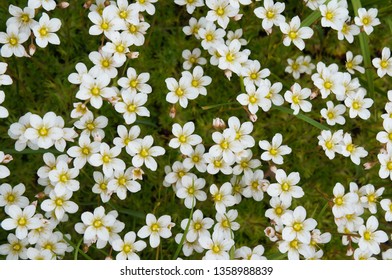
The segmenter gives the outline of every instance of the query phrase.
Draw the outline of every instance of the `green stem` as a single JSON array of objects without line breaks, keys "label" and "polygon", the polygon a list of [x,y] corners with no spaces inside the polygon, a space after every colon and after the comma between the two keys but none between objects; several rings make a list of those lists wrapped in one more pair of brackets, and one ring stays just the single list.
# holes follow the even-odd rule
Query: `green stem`
[{"label": "green stem", "polygon": [[84,257],[89,260],[94,260],[91,257],[86,254],[78,247],[69,239],[63,234],[63,239],[72,247],[76,250]]},{"label": "green stem", "polygon": [[188,222],[185,229],[182,237],[174,255],[173,260],[176,260],[178,257],[182,247],[185,241],[187,233],[188,233],[190,224],[193,214],[195,202],[195,200],[194,199],[192,206],[189,217]]},{"label": "green stem", "polygon": [[321,130],[330,130],[330,128],[329,127],[322,124],[305,115],[301,113],[299,113],[295,115],[293,114],[293,110],[289,108],[280,106],[277,106],[273,105],[272,108],[276,109],[283,112],[288,113],[298,118],[299,119],[303,120],[308,123],[317,128]]},{"label": "green stem", "polygon": [[76,248],[74,254],[74,260],[78,260],[78,255],[79,249],[81,245],[81,244],[83,241],[83,236],[79,241],[77,245],[76,244]]}]

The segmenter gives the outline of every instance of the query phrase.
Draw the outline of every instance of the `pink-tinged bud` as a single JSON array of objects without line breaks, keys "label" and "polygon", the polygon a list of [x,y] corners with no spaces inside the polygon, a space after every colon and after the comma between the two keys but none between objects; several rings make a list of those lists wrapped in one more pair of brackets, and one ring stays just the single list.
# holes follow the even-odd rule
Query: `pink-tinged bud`
[{"label": "pink-tinged bud", "polygon": [[262,189],[265,193],[266,192],[270,184],[269,181],[265,180],[263,180],[263,182],[261,184]]},{"label": "pink-tinged bud", "polygon": [[85,2],[83,6],[83,8],[88,9],[91,7],[92,3],[92,2],[93,1],[89,0]]},{"label": "pink-tinged bud", "polygon": [[364,163],[363,166],[365,170],[368,170],[372,168],[376,163],[377,162],[366,162],[368,163]]},{"label": "pink-tinged bud", "polygon": [[145,21],[144,17],[140,12],[139,14],[139,21],[144,22]]},{"label": "pink-tinged bud", "polygon": [[258,118],[257,118],[256,114],[251,114],[250,113],[249,118],[252,122],[256,122]]},{"label": "pink-tinged bud", "polygon": [[106,100],[110,103],[111,103],[112,106],[114,106],[120,101],[120,97],[116,96],[112,97]]},{"label": "pink-tinged bud", "polygon": [[36,208],[38,204],[38,201],[36,200],[32,202],[31,201],[31,205],[35,206]]},{"label": "pink-tinged bud", "polygon": [[35,195],[35,199],[36,198],[40,200],[45,198],[46,196],[44,192],[39,192],[39,193]]},{"label": "pink-tinged bud", "polygon": [[142,180],[143,178],[144,171],[140,168],[133,168],[132,171],[132,179],[135,180]]},{"label": "pink-tinged bud", "polygon": [[171,118],[175,118],[176,116],[176,110],[175,106],[172,106],[170,109],[169,115]]},{"label": "pink-tinged bud", "polygon": [[314,91],[313,91],[310,96],[310,100],[311,100],[315,99],[318,95],[318,92]]},{"label": "pink-tinged bud", "polygon": [[11,155],[7,154],[6,154],[3,159],[2,163],[6,164],[12,161],[13,159],[13,157]]},{"label": "pink-tinged bud", "polygon": [[238,15],[234,16],[233,20],[234,18],[234,21],[239,21],[243,16],[243,14],[236,14]]},{"label": "pink-tinged bud", "polygon": [[135,59],[139,57],[139,52],[129,52],[131,53],[127,53],[126,56],[130,59]]},{"label": "pink-tinged bud", "polygon": [[58,4],[59,8],[65,9],[69,7],[70,4],[67,2],[62,2]]},{"label": "pink-tinged bud", "polygon": [[29,45],[29,55],[32,56],[35,54],[36,50],[36,47],[33,43]]},{"label": "pink-tinged bud", "polygon": [[264,232],[269,239],[273,242],[277,241],[278,240],[278,236],[277,238],[275,230],[273,227],[268,227],[266,228],[265,228]]},{"label": "pink-tinged bud", "polygon": [[268,29],[265,29],[265,31],[269,37],[270,34],[272,34],[272,28]]},{"label": "pink-tinged bud", "polygon": [[102,141],[102,137],[97,133],[94,133],[93,136],[93,138],[95,142],[101,142]]},{"label": "pink-tinged bud", "polygon": [[214,118],[213,121],[213,127],[218,130],[219,129],[224,129],[226,128],[226,124],[225,123],[222,119],[218,118]]},{"label": "pink-tinged bud", "polygon": [[277,167],[275,165],[271,165],[270,167],[270,171],[275,174],[276,174],[277,170]]},{"label": "pink-tinged bud", "polygon": [[351,247],[347,249],[346,256],[352,256],[354,252],[353,247],[352,249]]},{"label": "pink-tinged bud", "polygon": [[104,259],[107,260],[112,260],[114,259],[110,256],[108,256]]},{"label": "pink-tinged bud", "polygon": [[224,71],[225,76],[229,79],[227,80],[230,80],[232,76],[232,71],[227,69]]}]

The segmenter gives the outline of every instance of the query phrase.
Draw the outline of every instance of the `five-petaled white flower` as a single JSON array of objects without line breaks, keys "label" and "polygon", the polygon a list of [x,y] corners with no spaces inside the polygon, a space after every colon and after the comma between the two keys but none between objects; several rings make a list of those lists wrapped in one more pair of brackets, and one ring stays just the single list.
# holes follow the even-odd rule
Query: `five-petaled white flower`
[{"label": "five-petaled white flower", "polygon": [[140,238],[144,238],[149,237],[149,242],[151,247],[154,248],[158,247],[160,243],[160,238],[169,238],[172,234],[171,229],[175,224],[171,222],[171,217],[168,215],[163,215],[157,219],[153,214],[149,213],[146,217],[146,225],[139,230],[137,234]]},{"label": "five-petaled white flower", "polygon": [[129,147],[129,149],[133,156],[132,160],[132,164],[136,167],[141,167],[145,163],[146,167],[154,171],[157,169],[157,163],[153,157],[164,155],[165,151],[163,147],[157,146],[152,146],[154,141],[153,136],[147,135],[143,139],[139,141],[135,141],[133,145]]},{"label": "five-petaled white flower", "polygon": [[271,144],[267,141],[265,140],[259,141],[259,145],[261,149],[265,150],[266,151],[262,153],[261,158],[262,160],[267,161],[271,160],[276,164],[283,164],[283,155],[286,155],[291,153],[292,149],[286,145],[282,145],[282,141],[283,139],[281,134],[277,132],[272,139],[272,143]]},{"label": "five-petaled white flower", "polygon": [[308,39],[312,37],[314,32],[313,31],[310,27],[301,27],[301,22],[299,17],[295,15],[295,17],[291,19],[290,23],[283,22],[280,24],[280,28],[282,32],[285,36],[283,42],[284,46],[288,46],[293,42],[295,46],[302,50],[305,48],[305,44],[303,40],[304,39]]}]

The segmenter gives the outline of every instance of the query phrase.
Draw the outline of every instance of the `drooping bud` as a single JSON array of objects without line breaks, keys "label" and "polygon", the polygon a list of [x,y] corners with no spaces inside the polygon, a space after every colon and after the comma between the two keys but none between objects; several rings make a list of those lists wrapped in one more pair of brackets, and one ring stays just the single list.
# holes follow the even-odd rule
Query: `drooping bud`
[{"label": "drooping bud", "polygon": [[13,159],[12,155],[8,154],[7,153],[4,157],[2,162],[6,164],[12,161]]},{"label": "drooping bud", "polygon": [[29,55],[32,56],[35,54],[36,50],[36,47],[33,43],[29,45]]},{"label": "drooping bud", "polygon": [[175,118],[176,116],[176,109],[174,105],[170,108],[169,116],[172,118]]},{"label": "drooping bud", "polygon": [[227,69],[224,71],[225,76],[229,79],[227,80],[230,80],[232,76],[232,71]]},{"label": "drooping bud", "polygon": [[68,8],[70,4],[69,3],[64,1],[65,2],[60,2],[58,5],[58,7],[64,9]]},{"label": "drooping bud", "polygon": [[222,130],[226,128],[226,124],[225,123],[222,119],[218,118],[214,118],[213,120],[213,124],[212,124],[214,128],[218,130]]},{"label": "drooping bud", "polygon": [[251,114],[250,113],[249,118],[252,122],[256,122],[257,120],[258,119],[256,114]]},{"label": "drooping bud", "polygon": [[135,59],[139,57],[139,52],[130,52],[125,55],[130,59]]}]

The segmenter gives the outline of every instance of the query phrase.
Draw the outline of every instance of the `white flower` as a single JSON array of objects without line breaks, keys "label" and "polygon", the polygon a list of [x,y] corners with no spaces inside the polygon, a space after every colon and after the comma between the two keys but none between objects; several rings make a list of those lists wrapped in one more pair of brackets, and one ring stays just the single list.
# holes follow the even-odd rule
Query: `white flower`
[{"label": "white flower", "polygon": [[141,258],[135,253],[142,251],[145,247],[146,249],[146,243],[143,241],[139,240],[135,242],[136,238],[136,236],[135,232],[131,231],[131,232],[126,233],[124,237],[124,240],[120,239],[115,239],[112,243],[113,250],[119,252],[116,256],[116,260],[138,260]]},{"label": "white flower", "polygon": [[[10,76],[5,74],[5,73],[7,70],[8,63],[0,62],[0,86],[5,85],[11,85],[13,82]],[[2,101],[0,101],[0,105],[4,100],[4,92],[2,92]]]},{"label": "white flower", "polygon": [[259,108],[263,106],[262,105],[263,100],[261,96],[261,93],[259,89],[257,91],[255,86],[252,82],[247,84],[246,85],[246,93],[242,93],[236,98],[239,103],[244,106],[247,106],[250,113],[255,114],[256,114]]},{"label": "white flower", "polygon": [[219,232],[227,238],[231,238],[232,232],[237,230],[240,228],[240,224],[236,222],[235,221],[235,220],[238,216],[238,211],[233,209],[232,209],[225,213],[216,213],[216,214],[215,218],[217,222],[214,227],[214,232]]},{"label": "white flower", "polygon": [[304,100],[309,97],[310,97],[311,93],[311,90],[307,88],[303,88],[302,90],[301,86],[297,83],[295,83],[292,87],[291,91],[287,91],[284,95],[284,97],[287,102],[291,103],[291,109],[295,110],[294,111],[293,114],[298,114],[300,110],[304,111],[305,112],[310,112],[312,107],[312,104],[308,101]]},{"label": "white flower", "polygon": [[124,32],[129,36],[131,40],[133,45],[138,46],[142,46],[145,42],[145,38],[144,36],[149,28],[150,28],[150,24],[147,23],[142,21],[137,23],[135,19],[135,18],[138,20],[139,16],[135,16],[137,17],[134,17],[134,21],[133,23],[129,22],[126,23],[126,27]]},{"label": "white flower", "polygon": [[339,31],[338,29],[338,39],[341,40],[346,39],[350,44],[353,43],[354,39],[354,36],[358,35],[360,32],[360,28],[354,24],[350,25],[346,22],[344,23],[343,23],[342,27]]},{"label": "white flower", "polygon": [[17,57],[22,57],[26,55],[28,55],[27,54],[22,44],[28,40],[29,36],[29,34],[21,32],[18,27],[17,25],[9,25],[7,28],[6,33],[2,32],[0,32],[0,44],[4,44],[2,45],[0,53],[2,57],[12,57],[10,56],[14,55]]},{"label": "white flower", "polygon": [[10,170],[5,166],[1,164],[2,163],[3,163],[5,156],[4,152],[0,151],[0,180],[1,179],[8,177],[10,174]]},{"label": "white flower", "polygon": [[174,148],[176,148],[175,149],[179,147],[182,154],[186,155],[190,155],[192,152],[192,146],[196,146],[202,142],[202,138],[198,135],[193,133],[195,129],[194,123],[192,122],[188,122],[182,127],[176,123],[172,125],[172,132],[174,136],[177,136],[175,138],[171,139],[169,143],[169,147]]},{"label": "white flower", "polygon": [[185,60],[183,64],[183,66],[184,70],[188,70],[191,69],[194,64],[206,65],[207,61],[204,57],[200,57],[201,55],[201,50],[198,48],[196,48],[191,51],[187,49],[182,52],[182,56]]},{"label": "white flower", "polygon": [[273,25],[278,26],[285,22],[285,17],[280,14],[284,11],[285,7],[285,3],[277,2],[275,4],[273,0],[265,0],[264,3],[264,7],[259,7],[254,10],[254,12],[257,17],[262,19],[262,25],[263,29],[267,31],[272,29]]},{"label": "white flower", "polygon": [[326,154],[328,158],[332,160],[335,156],[335,153],[341,153],[342,146],[339,144],[342,142],[343,138],[343,130],[339,130],[335,132],[332,134],[330,130],[323,130],[319,136],[317,137],[319,141],[318,145],[322,146],[322,147]]},{"label": "white flower", "polygon": [[90,138],[86,135],[81,135],[78,142],[79,146],[74,146],[68,149],[67,153],[70,157],[75,158],[73,162],[75,167],[79,169],[83,168],[87,162],[88,161],[90,160],[92,154],[99,152],[100,143],[98,142],[91,142]]},{"label": "white flower", "polygon": [[334,204],[332,208],[332,212],[333,212],[335,218],[340,218],[346,215],[349,215],[354,213],[355,209],[355,204],[358,200],[358,195],[354,193],[348,192],[350,193],[345,194],[345,190],[343,185],[340,183],[336,183],[333,189],[334,198],[333,200]]},{"label": "white flower", "polygon": [[260,86],[258,90],[261,94],[261,98],[262,100],[261,104],[263,111],[269,111],[272,105],[273,104],[277,106],[279,106],[283,104],[284,103],[284,99],[279,93],[282,89],[283,86],[282,83],[278,82],[271,85],[271,82],[267,79],[260,81]]},{"label": "white flower", "polygon": [[203,7],[204,5],[204,1],[202,0],[175,0],[174,3],[181,6],[186,5],[186,9],[189,14],[191,14],[194,12],[195,8],[199,7]]},{"label": "white flower", "polygon": [[[24,196],[22,196],[24,193],[26,189],[24,185],[20,183],[13,187],[6,183],[0,185],[0,207],[5,207],[5,212],[12,205],[16,205],[22,208],[26,207],[29,203],[29,199]],[[0,158],[0,163],[1,161],[1,156]]]},{"label": "white flower", "polygon": [[125,33],[124,32],[120,34],[119,32],[115,31],[108,34],[108,38],[109,38],[111,42],[107,42],[102,48],[102,51],[104,51],[108,53],[114,53],[113,58],[116,62],[117,63],[122,66],[125,62],[127,58],[126,57],[126,53],[130,52],[129,48],[132,44],[132,37]]},{"label": "white flower", "polygon": [[210,10],[207,14],[206,19],[212,22],[218,21],[217,22],[222,28],[226,29],[227,26],[229,22],[229,17],[233,17],[238,14],[239,10],[238,7],[236,8],[230,5],[229,1],[227,0],[206,0],[206,4]]},{"label": "white flower", "polygon": [[215,49],[217,45],[222,44],[224,44],[224,39],[223,39],[226,34],[226,32],[224,29],[220,28],[217,29],[215,24],[209,21],[206,21],[208,22],[202,26],[204,27],[200,27],[197,34],[202,40],[201,44],[204,49],[209,50],[209,49],[213,50],[217,52]]},{"label": "white flower", "polygon": [[134,4],[134,8],[140,12],[144,12],[145,11],[150,15],[156,14],[155,13],[155,6],[151,3],[155,3],[159,1],[157,0],[136,0]]},{"label": "white flower", "polygon": [[29,0],[28,2],[28,6],[35,9],[39,8],[42,6],[46,11],[50,11],[55,9],[56,8],[56,4],[55,0]]},{"label": "white flower", "polygon": [[251,150],[250,149],[246,149],[240,157],[237,157],[236,161],[237,165],[233,167],[233,175],[239,175],[242,173],[251,173],[252,169],[256,169],[257,168],[261,165],[261,161],[257,159],[253,159],[253,154]]},{"label": "white flower", "polygon": [[103,172],[107,177],[111,177],[114,172],[114,170],[125,170],[125,164],[123,160],[117,158],[117,157],[121,152],[121,148],[116,146],[112,148],[110,148],[108,144],[104,143],[101,143],[99,151],[99,153],[93,154],[90,158],[90,164],[97,167],[99,166],[103,166]]},{"label": "white flower", "polygon": [[204,188],[205,184],[205,179],[201,178],[197,178],[196,176],[184,175],[181,179],[181,184],[178,188],[176,192],[177,197],[184,199],[184,203],[187,208],[190,209],[195,206],[197,201],[204,201],[208,198],[207,197],[206,193],[202,190]]},{"label": "white flower", "polygon": [[188,104],[188,99],[191,100],[195,99],[198,95],[198,91],[194,88],[191,87],[188,83],[186,78],[182,77],[181,77],[178,83],[174,78],[167,78],[165,81],[166,85],[169,90],[169,92],[166,97],[166,101],[172,104],[179,102],[180,106],[184,108],[186,108]]},{"label": "white flower", "polygon": [[349,95],[345,100],[345,105],[350,108],[349,113],[350,118],[354,118],[358,116],[362,119],[367,120],[370,116],[370,111],[367,109],[369,108],[373,105],[374,101],[370,98],[365,98],[366,93],[366,89],[362,88],[359,88],[357,92],[354,94]]},{"label": "white flower", "polygon": [[363,195],[360,198],[361,203],[364,208],[368,208],[370,212],[370,213],[375,214],[377,213],[377,210],[378,198],[381,197],[385,189],[384,187],[379,188],[376,190],[374,186],[372,184],[368,184],[361,187],[360,191]]},{"label": "white flower", "polygon": [[298,172],[292,172],[287,176],[285,171],[282,169],[278,169],[276,172],[276,179],[277,183],[270,184],[267,189],[267,193],[272,197],[280,197],[281,201],[286,204],[291,204],[292,197],[297,198],[301,198],[304,194],[302,188],[296,185],[300,181],[300,177]]},{"label": "white flower", "polygon": [[137,74],[135,69],[131,67],[130,66],[127,70],[127,77],[123,77],[118,80],[118,84],[125,89],[130,92],[133,93],[141,92],[142,93],[148,94],[152,92],[152,89],[150,85],[146,84],[150,78],[150,74],[146,72],[138,74]]},{"label": "white flower", "polygon": [[262,160],[267,161],[271,160],[276,164],[283,164],[283,155],[286,155],[291,153],[291,148],[286,145],[282,145],[282,136],[280,133],[276,133],[272,139],[272,144],[265,140],[261,141],[259,141],[259,145],[261,149],[265,150],[266,151],[262,153],[261,158]]},{"label": "white flower", "polygon": [[301,242],[306,243],[304,244],[309,244],[311,240],[311,236],[310,231],[316,227],[317,223],[313,218],[306,219],[306,210],[301,206],[297,206],[293,212],[289,212],[285,213],[282,217],[282,222],[285,226],[282,232],[283,239],[287,241],[291,241],[297,239]]},{"label": "white flower", "polygon": [[204,258],[210,260],[228,260],[229,256],[228,252],[234,244],[234,240],[230,238],[228,238],[223,234],[219,231],[214,231],[214,232],[211,237],[204,236],[199,239],[200,244],[204,249],[208,250],[206,253]]},{"label": "white flower", "polygon": [[17,238],[21,240],[28,236],[28,230],[39,228],[43,222],[35,216],[36,207],[33,205],[28,205],[22,210],[19,206],[15,205],[11,205],[6,212],[10,218],[4,219],[1,223],[1,227],[6,230],[16,229],[15,234]]},{"label": "white flower", "polygon": [[165,151],[163,147],[157,146],[152,146],[154,141],[153,137],[149,135],[144,137],[141,141],[136,141],[133,145],[129,147],[131,152],[133,156],[132,160],[132,164],[136,167],[141,167],[145,163],[146,167],[154,171],[157,169],[157,163],[153,157],[164,155]]},{"label": "white flower", "polygon": [[319,8],[319,6],[323,4],[326,0],[304,0],[305,3],[307,7],[313,10],[315,10]]},{"label": "white flower", "polygon": [[0,245],[0,254],[3,255],[7,255],[6,260],[15,260],[22,259],[24,260],[28,258],[27,255],[27,247],[29,243],[27,238],[22,239],[18,239],[14,234],[10,233],[9,235],[8,233],[7,239],[8,243],[7,243]]},{"label": "white flower", "polygon": [[75,65],[76,72],[78,73],[71,73],[68,77],[68,81],[73,84],[81,84],[83,80],[83,76],[89,73],[86,65],[83,63],[80,62]]},{"label": "white flower", "polygon": [[14,25],[15,25],[19,27],[21,32],[26,34],[31,35],[31,28],[37,23],[34,19],[35,13],[34,9],[30,7],[25,7],[22,11],[22,9],[14,5],[10,4],[9,7],[9,12],[13,17],[8,18],[6,24],[7,26]]},{"label": "white flower", "polygon": [[209,154],[214,157],[218,157],[222,156],[224,161],[230,165],[235,162],[235,153],[239,153],[243,148],[240,142],[235,139],[236,135],[235,131],[230,129],[226,129],[223,133],[217,131],[212,134],[212,138],[215,143],[209,150]]},{"label": "white flower", "polygon": [[343,77],[342,73],[338,72],[338,64],[331,64],[327,68],[323,62],[319,62],[317,65],[317,73],[313,74],[311,77],[316,87],[319,88],[323,99],[327,98],[332,91],[336,96],[340,96],[344,94]]},{"label": "white flower", "polygon": [[182,30],[184,33],[184,34],[188,36],[193,35],[198,39],[200,39],[198,32],[202,26],[205,26],[206,21],[205,17],[201,17],[200,19],[197,19],[193,17],[191,17],[189,21],[189,25],[182,28]]},{"label": "white flower", "polygon": [[108,125],[108,118],[104,116],[99,116],[96,118],[94,118],[93,112],[89,111],[83,115],[81,119],[75,122],[74,126],[79,129],[83,129],[81,135],[92,136],[99,136],[102,140],[105,136],[105,133],[103,129],[104,128]]},{"label": "white flower", "polygon": [[225,213],[226,211],[226,207],[229,207],[234,205],[236,201],[235,202],[235,198],[232,195],[232,186],[229,182],[225,182],[218,190],[218,187],[214,184],[213,183],[210,187],[210,192],[212,196],[215,206],[217,212],[220,213]]},{"label": "white flower", "polygon": [[241,43],[237,39],[233,39],[228,46],[225,44],[219,44],[216,48],[220,56],[219,59],[219,63],[218,67],[223,70],[227,69],[239,75],[243,69],[241,64],[247,61],[248,55],[245,51],[240,51],[241,47]]},{"label": "white flower", "polygon": [[76,94],[76,98],[83,100],[89,100],[92,106],[98,109],[102,107],[103,101],[102,97],[107,99],[116,96],[116,92],[111,88],[108,87],[110,82],[110,78],[105,74],[103,74],[96,78],[89,75],[84,75],[82,79],[82,83],[80,86],[79,90]]},{"label": "white flower", "polygon": [[79,175],[79,169],[75,168],[69,168],[67,161],[58,161],[54,169],[49,172],[48,176],[52,185],[53,184],[56,195],[60,196],[66,193],[67,190],[74,192],[79,190],[80,185],[79,181],[74,179]]},{"label": "white flower", "polygon": [[30,114],[30,126],[32,127],[26,129],[24,135],[28,140],[33,141],[41,148],[47,149],[53,145],[55,141],[63,137],[64,133],[62,129],[56,126],[56,115],[52,112],[47,112],[43,118],[35,114]]},{"label": "white flower", "polygon": [[[207,218],[203,218],[203,212],[198,209],[194,211],[192,218],[189,225],[188,232],[186,236],[186,240],[189,242],[194,242],[204,236],[209,238],[211,234],[208,230],[213,226],[214,222],[211,218],[205,217]],[[189,221],[189,219],[184,219],[181,223],[181,228],[185,230],[187,225]]]},{"label": "white flower", "polygon": [[109,191],[107,187],[111,178],[112,177],[107,177],[102,174],[101,172],[95,171],[94,170],[93,176],[95,183],[92,189],[92,192],[100,195],[102,202],[106,203],[106,202],[110,200],[112,193],[113,192]]},{"label": "white flower", "polygon": [[124,171],[125,170],[115,170],[114,173],[114,178],[111,178],[108,183],[107,186],[108,191],[118,194],[116,195],[122,200],[126,199],[127,195],[127,191],[130,191],[131,193],[135,193],[141,190],[141,186],[138,182],[133,179],[132,168],[128,168]]},{"label": "white flower", "polygon": [[128,4],[128,0],[117,0],[117,1],[106,7],[105,9],[109,10],[111,14],[115,15],[118,19],[121,19],[124,23],[131,22],[135,22],[135,23],[139,21],[138,15],[138,9],[135,9],[135,5],[131,4]]},{"label": "white flower", "polygon": [[291,205],[290,201],[288,204],[288,201],[284,202],[278,197],[272,197],[270,200],[269,204],[270,204],[272,208],[267,209],[264,216],[270,219],[275,223],[279,225],[283,225],[281,217],[284,214],[288,211],[292,211],[287,209],[291,206]]},{"label": "white flower", "polygon": [[[359,65],[363,62],[363,58],[362,55],[357,55],[354,57],[352,52],[350,51],[349,50],[346,54],[346,62],[345,66],[348,72],[352,74],[356,73],[353,71],[355,70],[363,74],[364,72],[365,74],[365,69],[361,66]],[[375,60],[374,58],[373,61]]]},{"label": "white flower", "polygon": [[192,149],[191,153],[187,155],[188,157],[184,159],[183,164],[187,169],[190,169],[194,167],[200,172],[204,173],[207,169],[206,162],[203,156],[205,152],[205,148],[203,144],[199,144],[194,148],[196,149]]},{"label": "white flower", "polygon": [[306,70],[305,66],[302,63],[303,56],[299,57],[294,60],[290,58],[288,60],[287,58],[288,65],[285,69],[285,73],[286,72],[293,75],[294,79],[298,79],[300,78],[300,74],[305,72]]},{"label": "white flower", "polygon": [[383,179],[390,177],[392,181],[392,155],[390,151],[389,153],[385,154],[381,153],[377,155],[379,161],[381,165],[380,168],[379,173],[379,177]]},{"label": "white flower", "polygon": [[61,21],[59,19],[55,18],[50,19],[48,15],[44,12],[39,20],[38,24],[34,25],[32,29],[36,38],[35,39],[36,42],[39,47],[44,48],[50,43],[53,44],[58,45],[60,44],[60,40],[58,36],[54,33],[56,32],[60,29],[61,25]]},{"label": "white flower", "polygon": [[176,190],[180,187],[182,187],[181,178],[189,174],[193,174],[189,172],[189,169],[183,165],[184,164],[179,161],[175,161],[172,166],[173,167],[169,170],[165,169],[165,173],[167,173],[164,179],[164,183],[166,183],[168,187],[169,186],[171,185],[175,185],[175,190]]},{"label": "white flower", "polygon": [[52,212],[53,211],[56,218],[59,221],[63,219],[65,213],[75,213],[77,212],[79,208],[77,204],[76,203],[69,200],[72,196],[72,192],[67,189],[63,194],[59,195],[54,191],[51,191],[49,195],[50,198],[45,200],[41,203],[41,207],[44,211],[48,212]]},{"label": "white flower", "polygon": [[[84,224],[85,228],[84,237],[84,242],[87,243],[91,242],[94,243],[98,238],[104,241],[108,241],[110,237],[108,227],[113,226],[116,220],[114,216],[107,214],[105,214],[105,208],[102,206],[98,206],[100,207],[95,208],[93,213],[89,212],[85,212],[81,214],[81,219]],[[76,229],[76,224],[75,227]]]},{"label": "white flower", "polygon": [[388,222],[392,221],[392,201],[389,199],[384,199],[380,201],[380,204],[382,208],[385,212],[385,220]]},{"label": "white flower", "polygon": [[322,5],[319,7],[322,17],[321,21],[321,25],[324,27],[330,27],[336,30],[340,30],[348,17],[348,9],[345,7],[341,6],[338,0],[332,0],[326,5]]},{"label": "white flower", "polygon": [[[120,66],[113,58],[113,54],[102,51],[98,52],[94,51],[89,54],[89,60],[95,64],[90,70],[88,73],[94,77],[99,77],[103,74],[107,75],[111,79],[115,78],[118,74],[118,72],[116,68]],[[83,78],[81,78],[81,81],[83,81]]]},{"label": "white flower", "polygon": [[392,119],[384,119],[383,124],[385,131],[382,131],[378,132],[376,138],[380,143],[387,144],[387,148],[388,150],[392,150]]},{"label": "white flower", "polygon": [[373,66],[376,68],[377,68],[377,75],[381,78],[385,76],[385,74],[392,76],[392,61],[390,49],[388,47],[384,47],[382,51],[381,58],[374,58],[372,61]]},{"label": "white flower", "polygon": [[258,245],[252,249],[246,246],[243,246],[235,250],[235,252],[234,256],[236,259],[253,260],[266,260],[266,257],[263,256],[265,248],[261,245]]},{"label": "white flower", "polygon": [[270,75],[270,71],[268,68],[260,69],[261,67],[260,62],[257,60],[248,60],[242,69],[242,73],[241,74],[244,78],[244,84],[246,85],[250,83],[252,83],[258,86],[260,86],[261,82],[265,80],[264,79]]},{"label": "white flower", "polygon": [[139,230],[137,234],[140,238],[144,238],[149,237],[149,242],[151,247],[154,248],[158,247],[160,243],[160,238],[169,238],[172,234],[171,229],[175,224],[171,222],[171,217],[168,215],[164,215],[156,219],[155,215],[149,213],[146,217],[146,225]]},{"label": "white flower", "polygon": [[368,153],[363,147],[357,146],[352,143],[352,138],[350,134],[346,133],[343,137],[342,149],[341,152],[343,156],[348,157],[350,156],[350,159],[357,165],[361,164],[360,163],[360,158],[365,157],[369,154]]},{"label": "white flower", "polygon": [[211,84],[212,79],[208,76],[202,76],[204,75],[203,68],[200,66],[196,66],[193,70],[193,72],[186,71],[182,72],[182,76],[186,84],[188,82],[189,86],[194,89],[199,93],[196,93],[202,95],[206,96],[207,95],[207,91],[205,87]]},{"label": "white flower", "polygon": [[295,46],[302,50],[305,48],[305,44],[303,40],[304,39],[308,39],[312,37],[314,32],[311,28],[307,27],[300,27],[301,23],[301,22],[298,16],[295,16],[295,17],[291,19],[290,23],[283,22],[280,24],[280,28],[281,32],[285,35],[283,42],[284,46],[288,46],[293,42]]},{"label": "white flower", "polygon": [[366,223],[366,227],[365,225],[361,225],[358,231],[358,232],[361,237],[359,240],[359,248],[363,250],[368,250],[374,254],[379,254],[380,252],[380,243],[384,243],[388,240],[388,236],[385,232],[381,230],[377,230],[379,223],[376,217],[374,216],[370,216]]},{"label": "white flower", "polygon": [[106,37],[110,36],[110,33],[116,31],[117,31],[125,28],[124,22],[113,13],[112,9],[106,9],[106,7],[100,15],[98,12],[91,12],[88,14],[88,18],[94,23],[89,29],[89,34],[92,35],[99,35],[103,33]]},{"label": "white flower", "polygon": [[362,26],[366,34],[368,34],[368,35],[373,32],[374,28],[372,27],[379,25],[380,23],[379,19],[377,18],[378,10],[379,9],[373,8],[369,8],[371,9],[367,10],[364,8],[359,8],[358,11],[358,15],[354,19],[356,25],[360,27]]},{"label": "white flower", "polygon": [[148,109],[143,105],[147,102],[148,96],[144,93],[140,93],[130,92],[124,89],[121,94],[122,101],[115,103],[115,110],[123,115],[125,121],[127,125],[132,124],[136,121],[136,116],[144,116],[149,117],[150,113]]},{"label": "white flower", "polygon": [[243,179],[246,186],[242,191],[242,195],[247,198],[252,198],[256,201],[261,201],[263,198],[265,189],[267,188],[269,184],[268,180],[264,179],[264,172],[261,170],[257,170],[254,172],[249,172],[244,175]]},{"label": "white flower", "polygon": [[255,145],[255,141],[253,137],[249,135],[253,130],[253,124],[250,122],[245,122],[241,124],[238,118],[234,116],[233,116],[228,119],[228,128],[235,131],[235,140],[240,142],[244,149],[253,147]]},{"label": "white flower", "polygon": [[342,115],[345,113],[346,109],[345,105],[339,104],[335,106],[334,105],[332,101],[328,101],[327,104],[327,108],[323,108],[320,112],[322,117],[326,119],[327,123],[327,124],[332,126],[336,124],[337,123],[341,125],[345,125],[345,119]]}]

